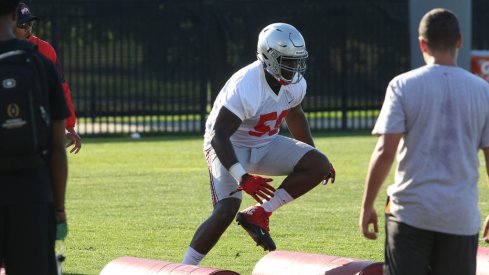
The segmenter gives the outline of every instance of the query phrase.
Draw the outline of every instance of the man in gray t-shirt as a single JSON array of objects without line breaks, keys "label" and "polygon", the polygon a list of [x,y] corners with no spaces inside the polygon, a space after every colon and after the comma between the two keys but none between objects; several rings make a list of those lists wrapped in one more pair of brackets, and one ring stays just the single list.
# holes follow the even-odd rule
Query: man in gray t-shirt
[{"label": "man in gray t-shirt", "polygon": [[[386,210],[385,274],[471,274],[475,274],[478,233],[481,224],[478,203],[478,191],[479,167],[478,150],[483,149],[487,171],[489,171],[489,84],[483,80],[458,67],[456,63],[458,51],[462,44],[462,40],[456,15],[445,9],[434,9],[426,14],[420,22],[419,31],[420,46],[426,65],[396,77],[389,84],[382,109],[372,133],[380,137],[372,156],[367,177],[360,219],[360,229],[367,239],[377,239],[378,225],[374,202],[380,188],[388,174],[397,152],[398,165],[395,176],[395,183],[388,187],[388,202]],[[486,222],[484,232],[486,236],[489,227]],[[375,231],[368,230],[371,223]]]}]

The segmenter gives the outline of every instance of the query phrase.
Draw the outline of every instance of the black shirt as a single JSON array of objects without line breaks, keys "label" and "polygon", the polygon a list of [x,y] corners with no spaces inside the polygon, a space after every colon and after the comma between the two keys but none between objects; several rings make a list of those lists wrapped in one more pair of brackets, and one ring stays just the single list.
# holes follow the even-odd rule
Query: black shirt
[{"label": "black shirt", "polygon": [[[5,170],[0,170],[0,205],[5,204],[24,203],[29,202],[33,203],[52,202],[53,198],[52,196],[51,177],[47,163],[35,167],[9,171]],[[54,65],[50,61],[37,51],[32,52],[37,55],[44,64],[48,84],[49,112],[52,121],[58,121],[66,118],[70,115],[61,85],[59,75]],[[0,42],[0,54],[9,51],[21,49],[25,49],[31,47],[29,42],[14,39],[6,41]]]}]

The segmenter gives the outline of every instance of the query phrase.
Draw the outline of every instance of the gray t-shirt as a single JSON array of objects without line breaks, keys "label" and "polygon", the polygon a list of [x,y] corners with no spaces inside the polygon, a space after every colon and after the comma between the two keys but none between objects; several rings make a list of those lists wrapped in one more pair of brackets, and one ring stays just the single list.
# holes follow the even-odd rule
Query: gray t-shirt
[{"label": "gray t-shirt", "polygon": [[479,166],[478,149],[489,147],[489,84],[480,78],[458,67],[438,65],[427,65],[396,77],[389,84],[382,109],[372,133],[376,135],[399,133],[405,133],[398,148],[398,165],[395,176],[395,183],[388,187],[388,194],[391,199],[390,209],[395,219],[418,228],[457,235],[473,235],[478,232],[480,225],[480,212],[478,206],[478,193],[477,184],[479,176],[478,170]]}]

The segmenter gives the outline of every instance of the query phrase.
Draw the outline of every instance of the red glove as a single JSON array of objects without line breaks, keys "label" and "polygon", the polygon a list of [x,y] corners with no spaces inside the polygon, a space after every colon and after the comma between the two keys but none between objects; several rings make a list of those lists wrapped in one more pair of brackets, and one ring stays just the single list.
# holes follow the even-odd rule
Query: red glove
[{"label": "red glove", "polygon": [[332,184],[333,183],[335,182],[335,178],[336,174],[335,170],[331,162],[330,165],[330,166],[328,174],[326,176],[323,181],[323,185],[326,185],[331,178],[331,180]]},{"label": "red glove", "polygon": [[[273,197],[273,193],[275,190],[275,188],[267,183],[273,180],[269,178],[264,178],[259,176],[253,175],[247,173],[242,176],[242,179],[237,189],[230,194],[231,195],[239,191],[243,190],[254,198],[258,203],[262,203],[262,199],[269,200]],[[258,198],[260,197],[263,199]]]}]

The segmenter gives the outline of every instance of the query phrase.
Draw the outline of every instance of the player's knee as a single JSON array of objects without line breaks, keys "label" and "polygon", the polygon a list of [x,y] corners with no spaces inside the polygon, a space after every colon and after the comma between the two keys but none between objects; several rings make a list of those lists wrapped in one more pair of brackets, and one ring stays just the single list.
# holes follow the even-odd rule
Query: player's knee
[{"label": "player's knee", "polygon": [[330,164],[329,160],[324,154],[320,153],[320,156],[317,164],[318,170],[319,171],[321,172],[321,178],[323,178],[327,176],[329,174]]},{"label": "player's knee", "polygon": [[329,172],[330,163],[328,159],[324,154],[317,150],[312,150],[305,156],[308,158],[306,164],[307,162],[307,170],[310,171],[311,175],[314,175],[319,178],[324,178]]},{"label": "player's knee", "polygon": [[222,209],[219,211],[214,211],[213,214],[215,223],[216,222],[218,222],[222,224],[229,224],[233,222],[235,215],[236,217],[237,212],[232,209]]},{"label": "player's knee", "polygon": [[221,201],[215,206],[214,210],[212,215],[215,222],[219,222],[225,224],[230,224],[234,219],[239,209],[241,200],[240,200],[233,198],[229,198]]}]

